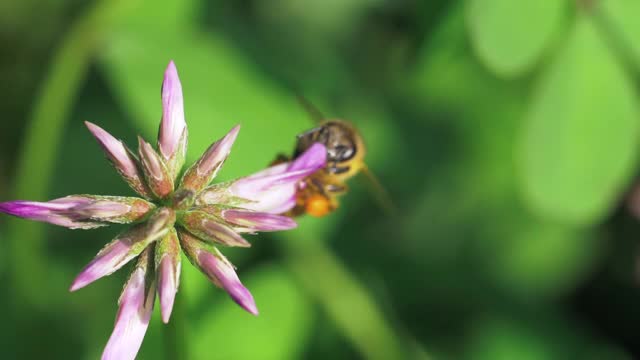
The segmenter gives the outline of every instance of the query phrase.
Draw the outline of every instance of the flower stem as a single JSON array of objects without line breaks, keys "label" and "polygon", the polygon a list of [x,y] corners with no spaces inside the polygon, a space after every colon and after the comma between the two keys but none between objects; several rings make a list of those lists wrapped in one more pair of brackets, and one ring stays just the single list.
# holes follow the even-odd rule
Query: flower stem
[{"label": "flower stem", "polygon": [[176,296],[170,321],[164,327],[163,341],[165,349],[164,353],[166,360],[174,360],[189,359],[186,332],[186,309],[184,289],[184,276],[181,281],[180,288]]}]

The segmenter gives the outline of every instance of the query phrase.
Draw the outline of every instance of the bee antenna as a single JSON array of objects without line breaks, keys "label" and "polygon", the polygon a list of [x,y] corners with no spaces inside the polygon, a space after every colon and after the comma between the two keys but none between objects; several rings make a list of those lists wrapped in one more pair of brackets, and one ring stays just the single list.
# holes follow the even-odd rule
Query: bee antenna
[{"label": "bee antenna", "polygon": [[396,217],[399,215],[399,211],[392,199],[389,193],[386,189],[381,183],[375,174],[370,170],[366,164],[363,165],[361,172],[365,177],[369,185],[370,190],[373,195],[375,200],[384,211],[389,215]]},{"label": "bee antenna", "polygon": [[314,105],[299,92],[296,93],[296,98],[299,103],[304,109],[312,120],[317,123],[320,123],[326,119],[326,118],[318,108]]}]

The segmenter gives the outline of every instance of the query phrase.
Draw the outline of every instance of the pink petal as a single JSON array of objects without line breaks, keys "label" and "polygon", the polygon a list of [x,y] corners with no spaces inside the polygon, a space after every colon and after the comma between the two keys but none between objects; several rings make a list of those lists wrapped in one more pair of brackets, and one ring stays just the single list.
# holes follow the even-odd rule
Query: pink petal
[{"label": "pink petal", "polygon": [[123,143],[95,124],[85,121],[85,125],[98,141],[103,149],[116,167],[124,175],[131,178],[139,177],[139,176],[135,162],[131,157]]},{"label": "pink petal", "polygon": [[254,315],[258,315],[258,311],[253,297],[246,287],[243,286],[232,266],[222,254],[215,255],[206,251],[200,251],[198,258],[199,264],[205,273],[216,283],[224,289],[237,304],[250,313]]},{"label": "pink petal", "polygon": [[0,212],[15,216],[32,220],[45,222],[74,229],[88,229],[106,225],[99,222],[89,221],[87,217],[79,218],[70,212],[74,207],[84,205],[84,201],[63,198],[48,202],[15,201],[0,203]]},{"label": "pink petal", "polygon": [[178,230],[181,245],[183,250],[193,264],[194,264],[216,285],[223,288],[229,294],[233,300],[250,313],[257,315],[258,311],[254,300],[251,294],[242,284],[237,276],[231,263],[214,247],[202,241],[191,234],[189,232]]},{"label": "pink petal", "polygon": [[150,176],[156,179],[162,179],[163,175],[163,169],[161,160],[154,150],[150,144],[145,141],[140,137],[138,137],[140,151],[140,158],[144,166],[144,168],[148,170]]},{"label": "pink petal", "polygon": [[213,144],[205,153],[202,157],[198,165],[198,175],[205,176],[215,177],[215,176],[221,165],[228,156],[240,130],[240,125],[236,125],[221,139]]},{"label": "pink petal", "polygon": [[89,130],[98,141],[113,165],[129,185],[133,189],[139,194],[146,198],[151,198],[150,194],[144,183],[142,176],[138,169],[136,160],[123,143],[112,136],[107,132],[96,125],[86,121],[85,123]]},{"label": "pink petal", "polygon": [[117,315],[114,329],[111,335],[102,355],[102,360],[134,360],[139,350],[148,326],[152,312],[155,295],[155,286],[152,282],[147,292],[145,281],[146,273],[145,269],[141,267],[137,267],[132,274],[124,289],[119,302],[119,310]]},{"label": "pink petal", "polygon": [[139,145],[139,152],[142,168],[144,174],[151,192],[159,198],[163,198],[170,194],[173,190],[173,177],[169,175],[169,173],[163,161],[150,144],[140,137],[138,137]]},{"label": "pink petal", "polygon": [[289,217],[260,212],[241,210],[230,210],[222,210],[222,216],[225,220],[238,226],[246,228],[252,231],[278,231],[292,229],[297,227],[297,223]]},{"label": "pink petal", "polygon": [[272,214],[282,214],[287,212],[295,207],[297,203],[295,195],[293,195],[285,201],[279,201],[275,204],[268,206],[267,207],[268,212]]},{"label": "pink petal", "polygon": [[290,163],[283,163],[275,165],[274,165],[253,174],[245,177],[242,179],[254,179],[261,178],[274,175],[278,175],[283,173],[287,171],[287,170],[290,165]]},{"label": "pink petal", "polygon": [[70,291],[75,291],[103,277],[111,274],[119,269],[146,249],[150,243],[164,236],[173,228],[173,224],[175,220],[175,214],[171,209],[165,208],[161,208],[154,213],[146,222],[135,226],[117,237],[103,248],[97,255],[81,272],[76,278],[72,284]]},{"label": "pink petal", "polygon": [[258,193],[245,193],[241,197],[254,201],[242,205],[243,208],[254,211],[278,214],[286,212],[295,206],[295,199],[297,188],[295,182],[287,184],[273,186]]},{"label": "pink petal", "polygon": [[210,146],[196,163],[187,170],[182,180],[182,187],[198,192],[203,188],[208,185],[217,174],[219,170],[228,156],[240,130],[240,126],[236,125],[221,139]]},{"label": "pink petal", "polygon": [[[290,164],[279,164],[247,177],[235,181],[228,189],[232,195],[252,201],[241,206],[245,208],[256,211],[271,213],[282,213],[287,211],[295,205],[295,195],[298,189],[298,182],[322,168],[326,165],[326,147],[317,142]],[[215,198],[215,194],[203,194],[203,200]]]},{"label": "pink petal", "polygon": [[311,146],[303,153],[293,161],[287,170],[288,171],[315,169],[315,171],[326,166],[327,151],[325,146],[320,143],[315,143]]},{"label": "pink petal", "polygon": [[173,157],[179,149],[182,136],[187,127],[184,115],[183,97],[182,88],[175,63],[170,60],[165,72],[162,88],[162,97],[163,113],[159,133],[158,144],[161,155],[167,160]]},{"label": "pink petal", "polygon": [[250,247],[250,243],[228,226],[222,223],[222,220],[203,211],[189,211],[182,216],[181,223],[188,231],[206,241],[219,243],[227,246]]},{"label": "pink petal", "polygon": [[168,323],[173,307],[175,296],[178,290],[180,277],[181,265],[181,250],[177,233],[175,229],[171,229],[170,232],[159,240],[155,247],[155,262],[158,284],[158,292],[163,322]]},{"label": "pink petal", "polygon": [[176,294],[178,289],[181,266],[180,262],[173,262],[170,256],[165,256],[160,262],[158,269],[158,292],[162,319],[164,323],[168,323],[170,318]]},{"label": "pink petal", "polygon": [[72,283],[69,291],[75,291],[86,286],[91,283],[118,270],[138,254],[130,252],[132,243],[120,239],[116,239],[99,252],[97,256],[85,267]]}]

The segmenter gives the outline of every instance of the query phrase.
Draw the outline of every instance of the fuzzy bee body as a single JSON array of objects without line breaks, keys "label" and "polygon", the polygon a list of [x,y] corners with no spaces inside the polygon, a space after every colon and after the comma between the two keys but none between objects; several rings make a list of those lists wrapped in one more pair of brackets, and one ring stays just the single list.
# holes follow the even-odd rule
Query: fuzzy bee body
[{"label": "fuzzy bee body", "polygon": [[322,143],[327,149],[327,163],[325,167],[305,179],[303,185],[297,194],[297,205],[291,210],[290,215],[297,216],[304,214],[315,216],[323,216],[337,209],[339,203],[337,198],[348,190],[346,182],[360,172],[364,167],[364,158],[366,151],[362,138],[352,125],[342,120],[328,120],[320,123],[320,125],[297,136],[297,141],[293,155],[290,159],[280,156],[281,161],[293,160],[315,143]]}]

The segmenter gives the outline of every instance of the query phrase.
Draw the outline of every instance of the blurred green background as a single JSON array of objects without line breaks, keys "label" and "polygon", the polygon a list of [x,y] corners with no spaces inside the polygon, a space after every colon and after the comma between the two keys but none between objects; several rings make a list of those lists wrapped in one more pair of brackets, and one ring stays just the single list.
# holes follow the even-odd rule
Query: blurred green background
[{"label": "blurred green background", "polygon": [[[192,160],[237,122],[244,126],[220,178],[225,180],[255,172],[269,163],[278,152],[291,152],[296,134],[314,125],[295,101],[295,93],[302,93],[327,114],[354,122],[368,144],[368,163],[391,193],[400,211],[392,217],[377,207],[364,182],[354,179],[339,211],[323,219],[304,218],[296,231],[254,237],[251,250],[225,250],[256,299],[261,314],[257,319],[244,312],[188,264],[184,265],[179,330],[186,334],[178,358],[167,349],[171,335],[155,313],[138,359],[630,359],[640,356],[640,321],[636,238],[640,227],[626,204],[638,171],[640,51],[640,0],[470,0],[466,1],[370,0],[211,0],[64,0],[7,0],[0,2],[0,110],[0,200],[19,199],[45,200],[76,193],[132,194],[109,165],[81,121],[90,120],[133,145],[137,133],[154,140],[161,112],[159,92],[164,68],[171,58],[176,61],[183,84]],[[117,298],[129,271],[123,270],[72,295],[67,289],[75,275],[120,228],[74,231],[4,217],[0,219],[0,304],[4,314],[0,327],[0,359],[97,359],[112,330]]]}]

